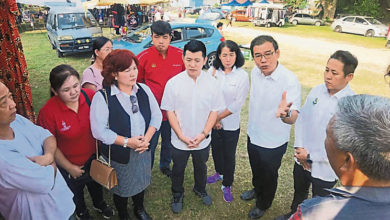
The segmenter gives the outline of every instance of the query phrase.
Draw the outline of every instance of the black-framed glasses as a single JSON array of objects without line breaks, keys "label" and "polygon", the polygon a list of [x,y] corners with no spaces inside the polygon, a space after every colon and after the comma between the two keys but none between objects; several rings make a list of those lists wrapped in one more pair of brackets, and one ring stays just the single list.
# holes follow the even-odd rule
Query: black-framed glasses
[{"label": "black-framed glasses", "polygon": [[137,102],[137,98],[134,96],[130,96],[130,100],[132,105],[132,111],[133,113],[137,113],[139,110]]},{"label": "black-framed glasses", "polygon": [[260,58],[260,59],[264,58],[268,60],[268,59],[272,58],[272,56],[274,53],[274,51],[270,52],[266,52],[265,54],[256,53],[254,56],[256,57],[254,58]]}]

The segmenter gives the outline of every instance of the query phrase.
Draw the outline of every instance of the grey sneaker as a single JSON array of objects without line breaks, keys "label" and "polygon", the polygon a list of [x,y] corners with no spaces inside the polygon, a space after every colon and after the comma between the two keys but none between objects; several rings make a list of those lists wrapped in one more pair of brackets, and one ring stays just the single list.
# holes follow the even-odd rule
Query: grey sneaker
[{"label": "grey sneaker", "polygon": [[171,206],[173,212],[176,213],[176,214],[181,212],[183,207],[183,202],[184,194],[182,193],[173,193],[173,200]]},{"label": "grey sneaker", "polygon": [[208,206],[210,206],[212,204],[212,200],[210,196],[207,193],[207,192],[202,193],[198,191],[194,188],[193,189],[194,193],[201,198],[202,198],[202,200],[203,204],[204,204]]}]

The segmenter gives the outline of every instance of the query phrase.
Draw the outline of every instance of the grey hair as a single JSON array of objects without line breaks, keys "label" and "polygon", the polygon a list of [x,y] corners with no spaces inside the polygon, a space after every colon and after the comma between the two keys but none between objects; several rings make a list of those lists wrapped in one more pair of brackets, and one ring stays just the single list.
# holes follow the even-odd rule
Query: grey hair
[{"label": "grey hair", "polygon": [[390,99],[383,97],[367,95],[356,95],[345,97],[339,100],[334,122],[331,126],[335,139],[336,147],[341,150],[352,154],[359,168],[365,175],[374,180],[389,181],[390,179]]}]

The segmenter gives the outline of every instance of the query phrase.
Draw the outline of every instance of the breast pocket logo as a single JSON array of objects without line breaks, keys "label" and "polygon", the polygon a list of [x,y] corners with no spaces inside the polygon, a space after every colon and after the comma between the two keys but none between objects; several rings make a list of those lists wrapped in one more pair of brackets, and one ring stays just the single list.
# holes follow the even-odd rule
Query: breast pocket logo
[{"label": "breast pocket logo", "polygon": [[66,122],[62,121],[62,128],[59,130],[63,132],[68,130],[72,127],[70,125],[66,125]]},{"label": "breast pocket logo", "polygon": [[152,63],[154,64],[151,64],[151,67],[154,68],[156,67],[156,64]]}]

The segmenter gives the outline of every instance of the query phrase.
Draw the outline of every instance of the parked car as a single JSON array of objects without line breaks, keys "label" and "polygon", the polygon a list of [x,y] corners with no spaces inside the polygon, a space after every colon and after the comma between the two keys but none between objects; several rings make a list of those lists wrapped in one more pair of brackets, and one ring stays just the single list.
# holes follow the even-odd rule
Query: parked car
[{"label": "parked car", "polygon": [[386,37],[387,30],[388,30],[387,26],[386,26],[377,20],[372,17],[356,16],[347,16],[342,18],[341,18],[334,21],[331,26],[332,30],[336,32],[343,32],[363,35],[367,37]]},{"label": "parked car", "polygon": [[81,52],[92,51],[92,43],[97,37],[102,36],[102,30],[100,26],[99,26],[91,13],[81,8],[67,7],[63,7],[59,8],[51,8],[48,13],[48,17],[46,26],[48,33],[48,37],[53,49],[56,49],[58,57],[62,57],[66,53],[77,53]]},{"label": "parked car", "polygon": [[191,14],[197,14],[199,15],[202,8],[198,7],[197,8],[189,7],[185,7],[186,11],[186,13]]},{"label": "parked car", "polygon": [[226,14],[224,13],[222,9],[214,8],[210,8],[208,9],[203,13],[210,13],[208,12],[215,13],[219,13],[221,18],[226,18]]},{"label": "parked car", "polygon": [[216,26],[216,25],[218,21],[219,20],[223,18],[220,13],[210,12],[204,12],[206,13],[202,13],[195,21],[195,23],[199,23],[210,24],[214,26]]},{"label": "parked car", "polygon": [[246,16],[246,10],[235,10],[231,12],[233,17],[233,21],[237,21],[248,22],[252,20],[250,18]]},{"label": "parked car", "polygon": [[[211,66],[216,57],[216,52],[217,48],[221,41],[225,41],[224,40],[219,31],[213,26],[209,24],[195,23],[196,24],[188,23],[171,23],[172,31],[172,36],[171,45],[179,48],[183,49],[185,44],[190,40],[194,39],[202,41],[206,47],[208,60],[205,66],[207,69]],[[129,49],[136,55],[152,45],[152,42],[150,28],[150,24],[147,24],[134,31],[130,33],[126,36],[113,41],[113,49]]]},{"label": "parked car", "polygon": [[295,25],[300,24],[307,24],[311,25],[320,26],[324,24],[324,21],[317,17],[312,16],[308,14],[298,13],[296,14],[295,14],[291,17],[290,22]]}]

